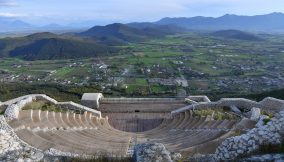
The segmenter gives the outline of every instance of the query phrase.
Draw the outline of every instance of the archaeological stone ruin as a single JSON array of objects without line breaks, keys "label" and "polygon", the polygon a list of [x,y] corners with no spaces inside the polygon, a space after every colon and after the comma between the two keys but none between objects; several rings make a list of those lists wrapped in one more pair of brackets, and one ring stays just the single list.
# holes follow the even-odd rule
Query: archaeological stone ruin
[{"label": "archaeological stone ruin", "polygon": [[[102,155],[106,155],[111,158],[132,157],[134,161],[145,162],[152,161],[169,162],[182,160],[197,161],[227,161],[250,158],[259,160],[270,157],[268,160],[275,159],[283,159],[282,155],[270,155],[264,156],[256,155],[252,157],[262,145],[278,145],[283,141],[284,133],[284,101],[268,97],[259,102],[241,98],[224,98],[218,101],[212,101],[206,96],[189,96],[185,98],[107,98],[98,93],[83,94],[81,103],[67,102],[59,102],[43,94],[35,94],[24,96],[0,103],[0,107],[4,114],[0,116],[0,161],[55,161],[61,158],[82,158],[86,159]],[[34,108],[41,104],[45,105],[39,108]]]}]

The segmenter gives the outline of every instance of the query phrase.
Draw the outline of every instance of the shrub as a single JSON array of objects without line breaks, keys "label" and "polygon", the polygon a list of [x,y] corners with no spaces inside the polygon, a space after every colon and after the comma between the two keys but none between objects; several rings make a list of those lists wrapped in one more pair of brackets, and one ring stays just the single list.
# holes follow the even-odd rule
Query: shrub
[{"label": "shrub", "polygon": [[202,116],[206,116],[210,115],[210,117],[213,113],[213,116],[214,120],[226,120],[224,119],[230,120],[234,120],[238,119],[238,117],[232,114],[226,113],[227,112],[222,109],[213,109],[215,110],[208,108],[206,109],[202,109],[196,110],[194,111],[196,115]]},{"label": "shrub", "polygon": [[28,104],[24,107],[23,108],[22,110],[32,110],[30,109],[35,110],[50,111],[59,112],[66,112],[69,110],[65,108],[61,108],[57,107],[57,106],[45,101],[35,101],[37,102],[33,102]]},{"label": "shrub", "polygon": [[76,158],[69,160],[65,161],[68,162],[66,161],[71,162],[132,162],[132,158],[131,157],[119,158],[112,158],[105,156],[102,156],[98,157],[90,159],[82,159]]},{"label": "shrub", "polygon": [[261,154],[266,154],[279,153],[283,154],[284,152],[284,140],[282,140],[281,144],[278,145],[266,144],[261,145],[258,151],[257,152]]},{"label": "shrub", "polygon": [[266,119],[263,119],[264,125],[265,125],[272,119],[268,118],[264,118]]}]

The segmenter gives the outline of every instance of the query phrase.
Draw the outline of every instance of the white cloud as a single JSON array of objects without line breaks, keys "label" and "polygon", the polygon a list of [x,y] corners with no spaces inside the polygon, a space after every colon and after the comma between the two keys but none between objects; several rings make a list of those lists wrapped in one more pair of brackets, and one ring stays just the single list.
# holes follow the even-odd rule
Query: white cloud
[{"label": "white cloud", "polygon": [[24,14],[20,14],[12,13],[4,12],[0,12],[0,17],[25,17],[28,15]]},{"label": "white cloud", "polygon": [[[4,0],[0,0],[0,8],[3,16],[17,17],[21,16],[26,20],[36,22],[60,22],[68,22],[90,20],[113,22],[149,21],[155,21],[164,17],[182,17],[205,16],[211,16],[215,17],[227,14],[248,15],[265,14],[273,12],[284,12],[284,4],[283,0],[79,0]],[[17,14],[19,13],[27,13],[25,14]],[[18,6],[16,7],[10,7],[12,6]]]},{"label": "white cloud", "polygon": [[17,6],[17,3],[13,0],[0,0],[0,7],[8,7]]}]

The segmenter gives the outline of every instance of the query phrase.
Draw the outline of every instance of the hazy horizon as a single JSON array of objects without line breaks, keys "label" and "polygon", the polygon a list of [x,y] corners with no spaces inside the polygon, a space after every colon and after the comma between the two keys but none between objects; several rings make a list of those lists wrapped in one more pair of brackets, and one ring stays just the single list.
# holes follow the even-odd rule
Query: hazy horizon
[{"label": "hazy horizon", "polygon": [[[123,0],[119,1],[111,0],[107,1],[97,0],[83,0],[79,1],[73,0],[63,0],[59,1],[53,0],[48,0],[44,1],[40,0],[31,0],[27,1],[23,0],[0,0],[0,17],[5,17],[18,19],[36,25],[45,25],[54,23],[62,25],[69,25],[71,24],[90,21],[99,25],[117,22],[123,23],[132,22],[142,22],[146,21],[149,22],[156,21],[164,17],[188,17],[201,16],[218,17],[226,14],[247,15],[249,16],[266,14],[274,12],[284,12],[284,4],[279,0],[262,1],[256,0],[252,0],[248,2],[244,0],[234,0],[230,1],[222,0],[193,0],[189,1],[185,0],[177,0],[173,1],[167,0],[160,0],[152,1],[146,0],[142,1],[134,0]],[[254,7],[257,3],[257,8]]]}]

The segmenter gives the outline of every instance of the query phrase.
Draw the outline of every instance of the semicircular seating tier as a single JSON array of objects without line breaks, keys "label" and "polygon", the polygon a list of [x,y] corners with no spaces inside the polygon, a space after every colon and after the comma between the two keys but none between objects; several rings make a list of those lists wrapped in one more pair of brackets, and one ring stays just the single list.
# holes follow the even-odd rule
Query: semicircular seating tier
[{"label": "semicircular seating tier", "polygon": [[[173,152],[179,152],[190,155],[197,153],[214,153],[217,146],[226,138],[231,136],[235,133],[234,130],[238,125],[246,122],[239,120],[214,120],[211,115],[199,116],[194,113],[194,109],[181,107],[176,101],[173,103],[179,107],[174,107],[167,106],[167,110],[163,112],[156,110],[152,112],[148,108],[144,109],[136,110],[140,106],[135,105],[135,110],[131,109],[128,111],[117,111],[112,112],[109,108],[105,113],[102,109],[102,117],[98,116],[96,113],[89,111],[82,111],[78,112],[72,111],[62,112],[58,112],[35,110],[20,110],[18,118],[8,122],[20,139],[33,146],[44,151],[52,148],[57,150],[79,154],[95,155],[102,153],[115,156],[126,156],[132,154],[134,145],[139,143],[152,142],[163,143],[167,149]],[[255,121],[248,124],[243,124],[249,127],[254,127]],[[187,106],[184,100],[180,102]],[[105,103],[104,107],[109,106]]]}]

